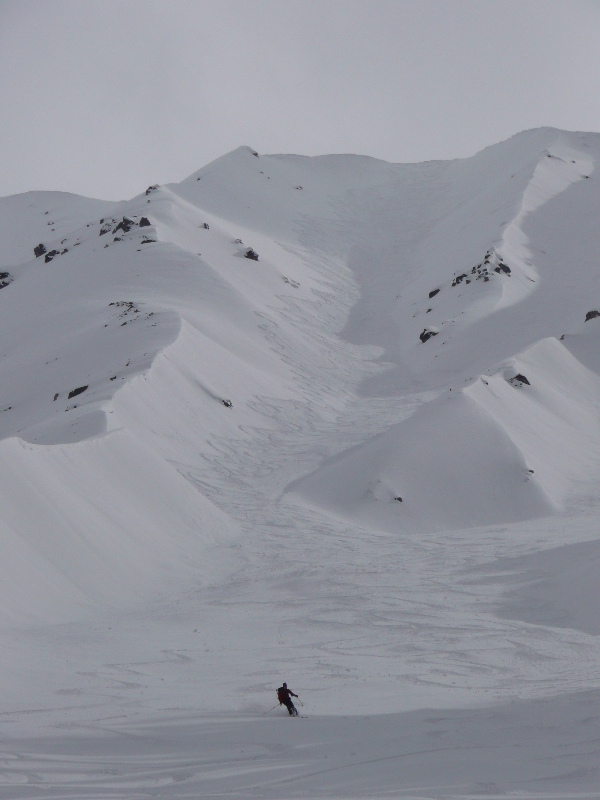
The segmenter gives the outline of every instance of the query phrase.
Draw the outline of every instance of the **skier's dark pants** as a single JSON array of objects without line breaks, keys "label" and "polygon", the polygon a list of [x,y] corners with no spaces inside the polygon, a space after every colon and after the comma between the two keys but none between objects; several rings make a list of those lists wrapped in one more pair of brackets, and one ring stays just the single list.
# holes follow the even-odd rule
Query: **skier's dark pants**
[{"label": "skier's dark pants", "polygon": [[297,715],[297,710],[290,699],[284,702],[286,706],[290,715]]}]

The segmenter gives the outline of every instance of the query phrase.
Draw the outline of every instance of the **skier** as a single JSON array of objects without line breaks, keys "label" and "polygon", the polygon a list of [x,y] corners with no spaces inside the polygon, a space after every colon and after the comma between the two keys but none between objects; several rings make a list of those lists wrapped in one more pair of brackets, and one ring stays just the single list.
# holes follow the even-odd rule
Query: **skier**
[{"label": "skier", "polygon": [[298,712],[291,699],[292,696],[298,698],[298,696],[288,689],[287,684],[284,682],[282,686],[277,689],[277,698],[279,702],[287,707],[290,716],[297,716]]}]

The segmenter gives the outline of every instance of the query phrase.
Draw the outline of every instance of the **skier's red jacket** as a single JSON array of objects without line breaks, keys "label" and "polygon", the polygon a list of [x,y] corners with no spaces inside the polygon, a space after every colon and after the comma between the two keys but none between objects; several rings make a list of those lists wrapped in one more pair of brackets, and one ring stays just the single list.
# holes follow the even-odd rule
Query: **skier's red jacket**
[{"label": "skier's red jacket", "polygon": [[277,689],[277,695],[279,702],[288,705],[288,703],[291,703],[291,699],[290,695],[297,698],[298,696],[288,689],[286,684],[285,684]]}]

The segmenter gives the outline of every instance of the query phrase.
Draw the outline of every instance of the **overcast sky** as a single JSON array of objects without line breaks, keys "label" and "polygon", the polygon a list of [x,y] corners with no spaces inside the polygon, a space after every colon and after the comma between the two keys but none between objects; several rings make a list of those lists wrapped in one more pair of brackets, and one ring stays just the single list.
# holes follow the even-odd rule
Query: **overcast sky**
[{"label": "overcast sky", "polygon": [[35,189],[65,190],[108,199],[124,199],[141,192],[148,184],[178,181],[215,158],[245,143],[264,153],[360,153],[396,162],[464,157],[524,129],[547,125],[573,130],[600,131],[600,0],[275,0],[0,0],[0,196]]}]

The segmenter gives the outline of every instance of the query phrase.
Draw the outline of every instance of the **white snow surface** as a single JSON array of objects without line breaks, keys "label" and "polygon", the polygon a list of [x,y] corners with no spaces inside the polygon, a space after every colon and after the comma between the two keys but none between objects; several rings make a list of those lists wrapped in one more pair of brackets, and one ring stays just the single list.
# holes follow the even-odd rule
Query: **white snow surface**
[{"label": "white snow surface", "polygon": [[[265,156],[243,146],[177,184],[150,187],[131,200],[114,204],[61,193],[34,192],[0,199],[0,593],[3,698],[0,710],[0,798],[8,799],[277,798],[600,798],[600,191],[597,180],[600,134],[530,130],[465,160],[405,165],[354,156]],[[300,697],[302,718],[290,719],[274,692],[284,679]]]}]

